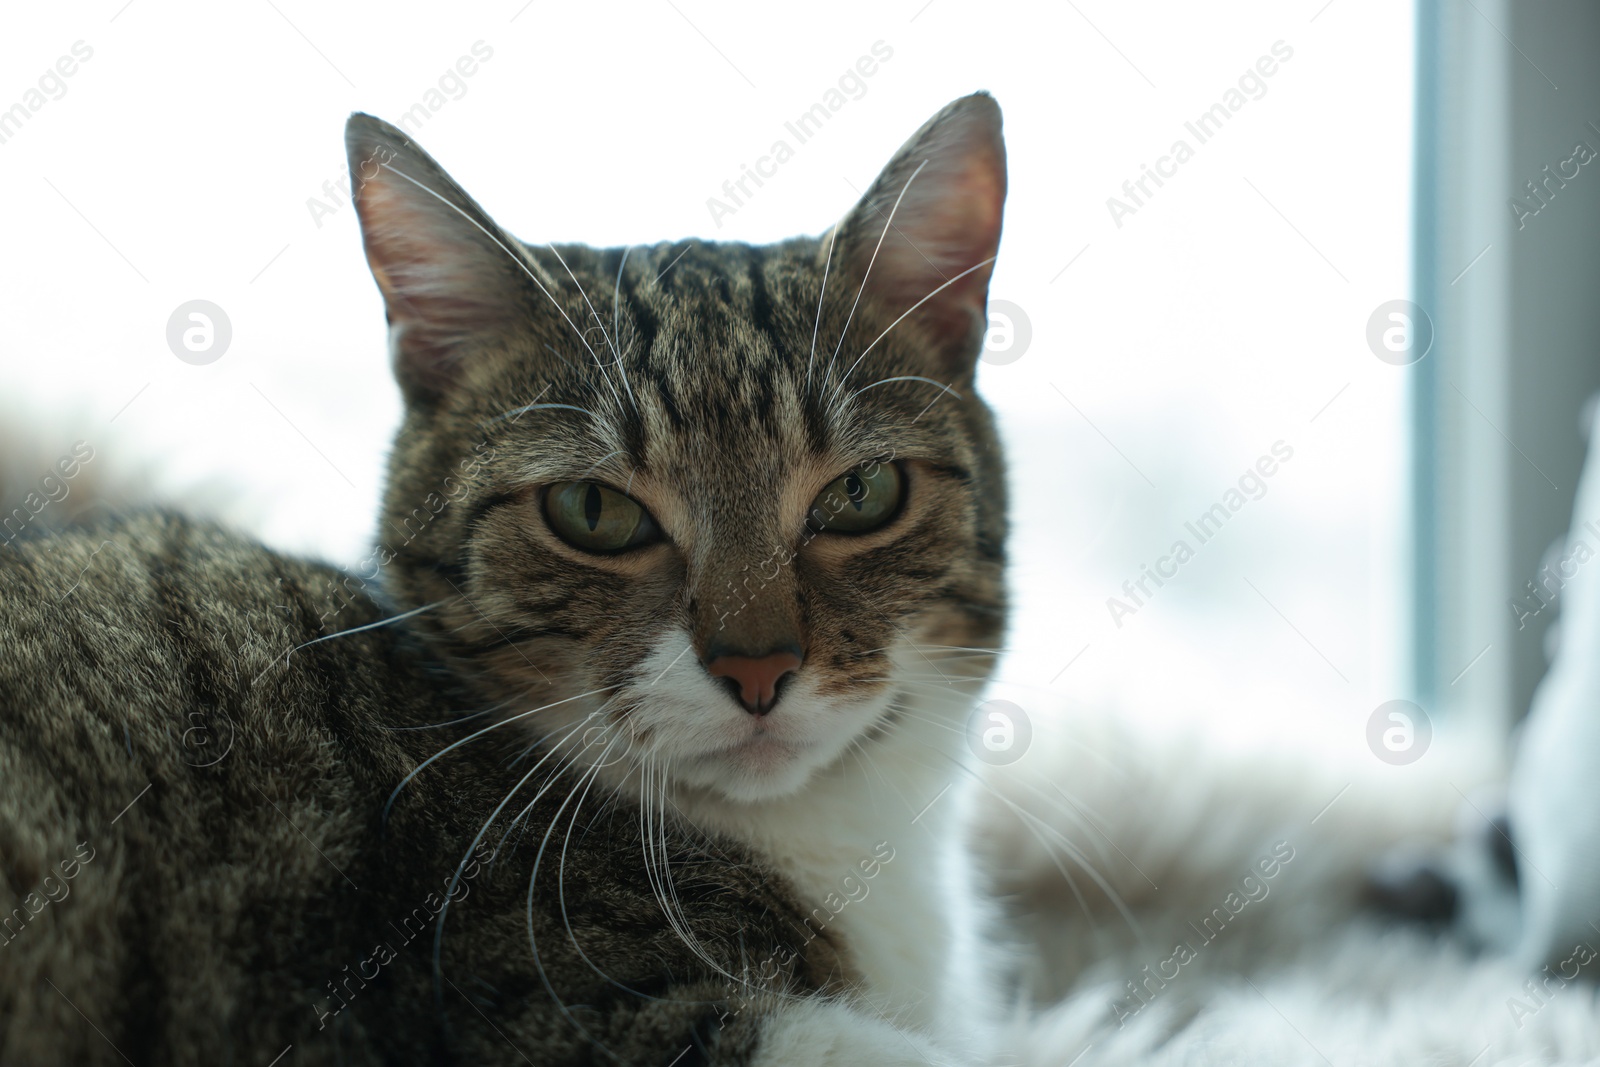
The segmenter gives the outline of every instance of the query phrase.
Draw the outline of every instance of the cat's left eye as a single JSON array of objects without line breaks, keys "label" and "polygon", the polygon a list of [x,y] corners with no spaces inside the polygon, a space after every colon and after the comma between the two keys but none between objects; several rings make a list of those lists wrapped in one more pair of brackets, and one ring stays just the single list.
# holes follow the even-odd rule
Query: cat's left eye
[{"label": "cat's left eye", "polygon": [[598,483],[589,481],[558,482],[549,487],[545,500],[545,515],[551,529],[567,543],[590,552],[613,554],[657,540],[660,536],[659,529],[647,511],[630,497]]},{"label": "cat's left eye", "polygon": [[832,482],[817,496],[808,514],[808,525],[820,532],[856,534],[869,532],[885,525],[898,513],[904,494],[904,478],[898,466],[891,462],[875,462],[855,469]]}]

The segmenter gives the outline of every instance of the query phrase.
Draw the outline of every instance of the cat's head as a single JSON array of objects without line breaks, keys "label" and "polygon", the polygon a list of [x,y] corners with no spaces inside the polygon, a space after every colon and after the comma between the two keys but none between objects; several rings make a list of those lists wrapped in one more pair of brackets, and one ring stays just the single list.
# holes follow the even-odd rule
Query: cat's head
[{"label": "cat's head", "polygon": [[946,734],[960,733],[970,693],[987,674],[1003,628],[1005,503],[1001,456],[989,413],[972,389],[1006,185],[1000,110],[982,93],[949,104],[900,149],[858,205],[826,235],[761,246],[689,240],[627,249],[525,245],[503,230],[427,155],[395,128],[363,114],[349,120],[347,146],[367,256],[386,303],[395,371],[408,406],[394,449],[377,559],[399,610],[430,606],[412,624],[506,716],[563,751],[628,772],[643,765],[674,783],[751,801],[793,793],[821,769],[893,736],[907,716],[947,715]]}]

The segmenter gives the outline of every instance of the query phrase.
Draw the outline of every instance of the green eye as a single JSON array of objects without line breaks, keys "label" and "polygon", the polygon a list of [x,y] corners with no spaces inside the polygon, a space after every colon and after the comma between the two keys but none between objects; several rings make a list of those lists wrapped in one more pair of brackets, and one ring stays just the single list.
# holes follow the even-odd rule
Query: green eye
[{"label": "green eye", "polygon": [[819,532],[845,533],[850,534],[868,532],[884,525],[897,514],[904,494],[903,477],[898,466],[889,462],[875,462],[856,469],[837,479],[822,491],[813,503],[808,516],[808,525]]},{"label": "green eye", "polygon": [[627,496],[595,482],[573,481],[552,484],[547,493],[545,503],[546,518],[553,531],[565,541],[575,547],[596,553],[615,553],[658,539],[659,532],[652,518],[639,504]]}]

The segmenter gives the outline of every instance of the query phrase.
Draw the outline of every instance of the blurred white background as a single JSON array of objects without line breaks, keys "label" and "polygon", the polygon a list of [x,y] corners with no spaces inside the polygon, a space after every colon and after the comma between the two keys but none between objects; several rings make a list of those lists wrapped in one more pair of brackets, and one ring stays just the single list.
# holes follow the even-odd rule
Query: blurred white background
[{"label": "blurred white background", "polygon": [[[979,384],[1000,412],[1012,463],[1016,621],[999,693],[1025,707],[1114,699],[1131,713],[1256,739],[1268,731],[1316,735],[1338,749],[1365,749],[1365,720],[1377,704],[1405,693],[1405,369],[1378,361],[1364,339],[1375,306],[1407,295],[1413,56],[1411,4],[1374,0],[1186,4],[905,2],[772,6],[681,0],[586,6],[522,0],[465,5],[102,1],[11,7],[0,46],[0,110],[29,100],[41,77],[81,40],[93,53],[0,144],[0,192],[7,206],[1,273],[0,384],[31,418],[78,427],[110,461],[156,469],[167,492],[221,482],[235,495],[234,516],[275,546],[353,562],[368,542],[399,396],[387,373],[382,312],[347,201],[323,189],[343,176],[342,121],[355,108],[396,121],[416,104],[438,103],[414,134],[507,227],[527,240],[626,244],[684,237],[761,241],[821,230],[848,208],[898,144],[947,100],[983,87],[1004,107],[1012,184],[993,298],[1024,309],[1032,340],[983,367]],[[1106,603],[1189,533],[1184,530],[1280,439],[1294,455],[1163,588],[1117,626]],[[761,155],[879,41],[893,54],[763,188],[718,225],[706,203]],[[216,302],[233,324],[230,349],[205,367],[180,362],[165,343],[168,315],[192,298]],[[1280,43],[1292,53],[1203,145],[1188,129]],[[1195,154],[1118,226],[1106,204],[1182,139]],[[465,79],[453,67],[476,46],[493,52]]]}]

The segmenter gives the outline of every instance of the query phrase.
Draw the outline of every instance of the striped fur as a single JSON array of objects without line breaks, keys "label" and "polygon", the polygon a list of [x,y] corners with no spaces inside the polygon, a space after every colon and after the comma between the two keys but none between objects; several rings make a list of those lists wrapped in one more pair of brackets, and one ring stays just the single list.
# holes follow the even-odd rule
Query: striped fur
[{"label": "striped fur", "polygon": [[[851,216],[823,237],[763,246],[686,241],[629,249],[524,246],[503,233],[438,167],[387,126],[362,118],[352,121],[351,159],[393,156],[404,174],[459,206],[409,229],[454,225],[474,238],[465,216],[492,238],[442,255],[470,261],[472,301],[522,309],[514,317],[494,316],[480,333],[451,337],[448,371],[396,344],[401,381],[451,383],[434,391],[417,388],[393,456],[381,536],[389,586],[404,606],[446,601],[425,623],[437,648],[497,698],[525,691],[566,695],[612,685],[652,687],[640,668],[665,629],[682,628],[702,655],[714,634],[760,652],[782,634],[801,635],[817,692],[845,700],[893,690],[887,658],[898,640],[977,648],[997,646],[1003,623],[1004,475],[992,419],[971,385],[983,326],[981,291],[964,319],[953,289],[901,319],[916,300],[983,257],[958,246],[947,269],[890,273],[898,244],[923,223],[905,214],[885,225],[906,181],[946,125],[973,112],[998,135],[998,113],[989,97],[959,100],[914,137]],[[671,533],[670,542],[623,557],[596,557],[568,547],[545,527],[539,512],[540,486],[579,477],[601,480],[636,497]],[[906,513],[879,536],[804,540],[806,512],[819,490],[858,464],[891,457],[905,465],[910,481]],[[357,196],[380,281],[386,274],[383,203],[407,185],[379,170]],[[458,501],[427,523],[427,501],[464,456],[490,456],[457,485]],[[411,286],[436,295],[449,271],[434,264],[436,275]],[[404,316],[405,293],[390,293],[391,322]],[[932,241],[899,256],[940,256]],[[642,694],[607,709],[621,719]],[[580,718],[594,708],[581,702],[563,712]]]},{"label": "striped fur", "polygon": [[[407,398],[374,555],[350,571],[285,558],[205,524],[158,514],[18,539],[0,552],[0,908],[23,902],[0,941],[0,1064],[243,1063],[825,1064],[918,1062],[943,1051],[912,979],[951,964],[896,961],[900,950],[970,940],[969,923],[929,910],[925,938],[872,937],[866,910],[818,922],[819,891],[805,863],[783,856],[781,822],[819,788],[864,821],[823,841],[848,857],[878,824],[833,785],[851,758],[900,774],[960,735],[961,700],[987,677],[989,657],[966,657],[943,679],[956,701],[925,698],[915,661],[926,646],[996,647],[1003,625],[1004,485],[997,436],[971,381],[1005,182],[998,109],[983,95],[955,102],[908,142],[855,212],[824,236],[761,247],[693,242],[610,250],[516,243],[395,128],[355,116],[348,139],[368,256],[388,306],[397,377]],[[583,478],[607,483],[650,509],[667,538],[619,556],[592,556],[555,538],[540,514],[545,486]],[[875,461],[901,464],[909,487],[901,512],[881,530],[855,537],[807,532],[811,500],[842,473]],[[700,666],[713,641],[751,654],[793,638],[806,660],[761,727]],[[878,885],[911,892],[941,876],[908,857]],[[760,759],[725,746],[761,729]]]}]

